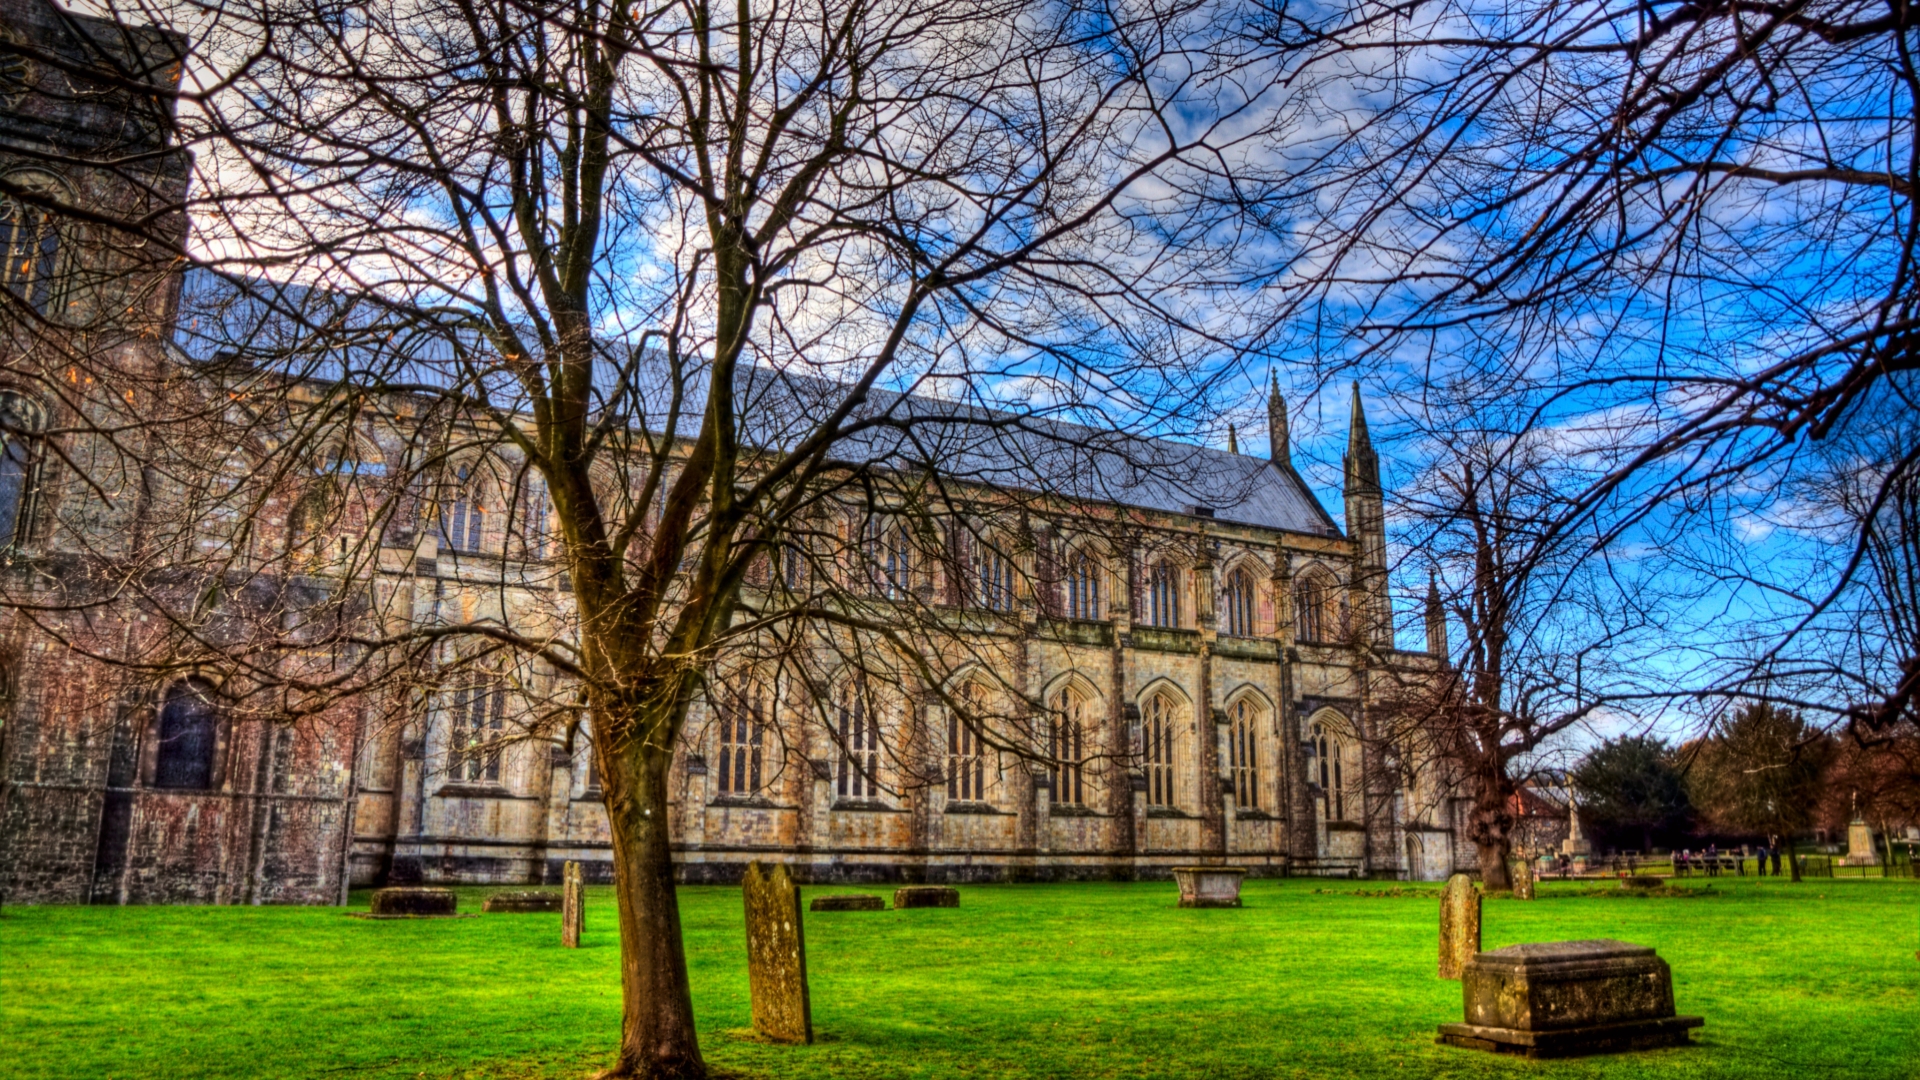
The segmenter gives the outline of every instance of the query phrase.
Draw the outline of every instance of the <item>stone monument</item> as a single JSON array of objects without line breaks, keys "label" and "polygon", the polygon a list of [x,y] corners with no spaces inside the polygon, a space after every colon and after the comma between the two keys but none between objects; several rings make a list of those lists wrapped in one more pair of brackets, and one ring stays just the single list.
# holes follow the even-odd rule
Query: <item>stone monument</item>
[{"label": "stone monument", "polygon": [[584,886],[582,869],[579,862],[570,860],[564,864],[563,873],[562,915],[563,945],[568,948],[578,948],[584,929]]},{"label": "stone monument", "polygon": [[942,886],[909,886],[896,889],[893,900],[894,909],[929,907],[950,907],[957,908],[959,904],[959,895],[956,888]]},{"label": "stone monument", "polygon": [[1591,854],[1591,845],[1581,832],[1577,802],[1571,797],[1573,792],[1569,789],[1568,811],[1569,817],[1569,830],[1567,838],[1561,842],[1561,852],[1571,859],[1585,861]]},{"label": "stone monument", "polygon": [[1872,831],[1857,812],[1857,792],[1854,797],[1854,816],[1848,827],[1848,853],[1840,863],[1844,866],[1876,866],[1880,864],[1880,858],[1874,846]]},{"label": "stone monument", "polygon": [[370,912],[373,916],[390,918],[407,917],[445,917],[457,914],[457,896],[451,889],[434,887],[392,887],[379,889],[372,894]]},{"label": "stone monument", "polygon": [[563,894],[549,890],[530,890],[497,893],[484,898],[482,911],[486,913],[542,913],[561,912],[563,908]]},{"label": "stone monument", "polygon": [[777,864],[770,869],[756,861],[748,864],[743,884],[753,1029],[759,1036],[772,1042],[810,1044],[813,1038],[799,891],[785,866]]},{"label": "stone monument", "polygon": [[1690,1029],[1704,1024],[1699,1016],[1676,1016],[1670,969],[1651,948],[1605,939],[1523,944],[1477,954],[1463,972],[1464,1023],[1440,1025],[1438,1043],[1537,1058],[1623,1051],[1688,1044]]},{"label": "stone monument", "polygon": [[852,911],[886,911],[886,903],[883,897],[871,894],[834,894],[814,897],[809,904],[809,910],[816,912]]},{"label": "stone monument", "polygon": [[1245,867],[1172,867],[1172,873],[1179,887],[1179,908],[1237,908],[1242,906],[1240,895],[1241,884],[1248,872]]},{"label": "stone monument", "polygon": [[1481,897],[1472,880],[1466,874],[1456,873],[1449,878],[1441,901],[1438,973],[1440,978],[1457,980],[1461,978],[1466,962],[1479,952],[1481,935]]}]

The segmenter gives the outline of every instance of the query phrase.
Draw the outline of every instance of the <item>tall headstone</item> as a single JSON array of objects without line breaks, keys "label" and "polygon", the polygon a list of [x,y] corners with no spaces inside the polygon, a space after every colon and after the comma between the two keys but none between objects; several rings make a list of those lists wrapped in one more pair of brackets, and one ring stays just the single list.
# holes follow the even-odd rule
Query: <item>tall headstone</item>
[{"label": "tall headstone", "polygon": [[1466,874],[1456,873],[1449,877],[1441,903],[1438,973],[1441,978],[1459,980],[1467,962],[1480,951],[1481,925],[1481,896],[1470,878]]},{"label": "tall headstone", "polygon": [[1535,897],[1535,876],[1533,862],[1529,859],[1516,860],[1510,873],[1514,899],[1532,901]]},{"label": "tall headstone", "polygon": [[584,930],[584,887],[582,870],[579,862],[570,860],[563,865],[563,896],[562,907],[563,945],[568,948],[578,948],[581,935]]},{"label": "tall headstone", "polygon": [[768,1041],[811,1044],[812,1036],[803,929],[799,891],[784,864],[768,868],[756,861],[748,865],[743,885],[747,937],[752,1020],[755,1031]]}]

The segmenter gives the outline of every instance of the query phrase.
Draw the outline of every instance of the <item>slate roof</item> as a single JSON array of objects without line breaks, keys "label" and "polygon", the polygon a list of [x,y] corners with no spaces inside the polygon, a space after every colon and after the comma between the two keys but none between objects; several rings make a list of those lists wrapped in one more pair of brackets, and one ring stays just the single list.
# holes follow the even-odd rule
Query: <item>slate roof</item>
[{"label": "slate roof", "polygon": [[[854,409],[849,422],[867,427],[834,443],[831,460],[851,465],[931,469],[955,481],[1316,535],[1341,536],[1335,523],[1292,467],[1221,450],[922,395],[875,389]],[[185,276],[174,342],[189,358],[202,361],[255,348],[284,356],[304,336],[287,308],[300,307],[314,322],[339,321],[343,297],[295,288],[250,289],[229,278],[196,269]],[[740,375],[736,392],[742,442],[761,448],[791,450],[848,396],[849,385],[823,376],[755,367]],[[426,336],[408,344],[378,345],[382,335],[362,334],[359,344],[331,348],[324,364],[303,357],[297,377],[330,380],[379,369],[390,383],[430,380],[431,358],[404,375],[393,368],[405,360],[391,353],[443,352]],[[642,363],[640,397],[644,406],[663,414],[669,401],[667,364]],[[688,434],[704,410],[704,380],[694,371],[682,402],[679,434]],[[657,431],[664,427],[664,416],[640,414],[635,422]]]}]

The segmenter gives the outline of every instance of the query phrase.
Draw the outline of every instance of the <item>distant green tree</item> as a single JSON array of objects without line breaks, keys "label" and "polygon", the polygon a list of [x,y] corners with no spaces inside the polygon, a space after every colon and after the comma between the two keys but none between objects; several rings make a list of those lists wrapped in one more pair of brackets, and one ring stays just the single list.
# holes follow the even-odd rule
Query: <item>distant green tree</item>
[{"label": "distant green tree", "polygon": [[[1820,799],[1821,781],[1836,750],[1831,736],[1807,723],[1796,711],[1765,703],[1753,703],[1741,707],[1709,737],[1687,747],[1683,755],[1688,760],[1685,776],[1690,798],[1708,825],[1730,831],[1760,833],[1787,842],[1812,824]],[[1800,880],[1798,863],[1789,858],[1793,880]]]},{"label": "distant green tree", "polygon": [[1639,832],[1643,851],[1652,848],[1655,835],[1683,826],[1692,809],[1683,777],[1671,760],[1668,746],[1657,737],[1641,735],[1608,740],[1587,754],[1573,771],[1570,778],[1579,796],[1579,810],[1594,830],[1616,833]]}]

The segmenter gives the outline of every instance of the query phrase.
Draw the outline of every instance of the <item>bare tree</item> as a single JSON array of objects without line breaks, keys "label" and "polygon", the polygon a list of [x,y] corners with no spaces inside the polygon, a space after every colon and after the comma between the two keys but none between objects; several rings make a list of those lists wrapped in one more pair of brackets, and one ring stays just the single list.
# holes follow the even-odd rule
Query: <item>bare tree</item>
[{"label": "bare tree", "polygon": [[[1010,677],[984,697],[956,696],[947,677],[963,666],[1013,671],[997,620],[1043,617],[1055,603],[1066,534],[1077,529],[1124,582],[1136,523],[1112,508],[1144,482],[1212,504],[1245,482],[1129,433],[1204,434],[1212,384],[1267,316],[1254,282],[1271,256],[1242,225],[1275,209],[1291,174],[1252,151],[1283,122],[1267,100],[1288,71],[1257,56],[1231,6],[1180,3],[1114,10],[1031,3],[435,4],[369,7],[322,0],[113,7],[119,25],[169,25],[189,47],[176,142],[195,153],[189,273],[172,354],[142,367],[72,336],[33,359],[35,382],[88,387],[36,445],[108,439],[112,466],[138,478],[136,497],[76,457],[73,484],[96,487],[133,527],[92,556],[102,578],[84,593],[33,592],[35,625],[87,650],[71,621],[110,598],[157,613],[139,641],[89,654],[149,674],[215,666],[230,676],[209,691],[264,718],[325,714],[349,700],[378,700],[403,723],[428,700],[450,700],[462,720],[452,760],[484,773],[503,739],[590,737],[611,826],[622,946],[623,1028],[615,1076],[702,1076],[668,850],[669,764],[691,715],[755,715],[755,684],[813,703],[848,753],[870,750],[852,713],[835,711],[828,666],[859,670],[857,691],[945,709],[996,755],[1056,763],[1046,708]],[[477,576],[448,593],[397,587],[388,570],[422,549]],[[901,783],[935,783],[924,752],[903,736]],[[527,704],[503,719],[499,686]]]},{"label": "bare tree", "polygon": [[[1920,85],[1908,8],[1850,0],[1796,4],[1734,2],[1566,5],[1526,1],[1503,4],[1347,4],[1311,12],[1277,9],[1265,33],[1278,49],[1310,46],[1344,57],[1353,79],[1335,104],[1345,120],[1308,145],[1334,213],[1287,227],[1287,241],[1318,269],[1283,284],[1299,290],[1326,374],[1360,363],[1386,370],[1388,388],[1412,396],[1432,385],[1471,376],[1485,402],[1533,401],[1535,426],[1605,425],[1623,452],[1560,509],[1560,530],[1661,547],[1688,534],[1753,543],[1752,521],[1784,479],[1819,466],[1817,450],[1886,398],[1914,405],[1900,377],[1916,366],[1915,134]],[[1851,552],[1794,617],[1728,630],[1723,618],[1699,633],[1733,638],[1732,647],[1693,668],[1685,689],[1708,695],[1792,694],[1777,678],[1820,645],[1799,642],[1871,564],[1871,512],[1840,543]],[[1877,684],[1884,701],[1823,693],[1816,708],[1873,728],[1901,711],[1909,681]],[[1754,552],[1761,582],[1719,581],[1765,607],[1767,590],[1806,591],[1774,552]],[[1917,465],[1910,451],[1890,459],[1864,502],[1886,508]],[[1896,664],[1912,671],[1915,645],[1902,639]]]},{"label": "bare tree", "polygon": [[[1473,405],[1470,394],[1456,399],[1457,411],[1435,398],[1411,417],[1428,455],[1390,513],[1401,522],[1411,562],[1425,562],[1434,576],[1426,611],[1430,641],[1453,640],[1442,677],[1389,688],[1382,734],[1406,761],[1427,755],[1443,761],[1470,801],[1467,833],[1478,846],[1481,876],[1490,889],[1508,888],[1517,792],[1573,732],[1603,707],[1621,718],[1644,684],[1631,675],[1635,651],[1648,647],[1660,625],[1658,611],[1642,601],[1643,587],[1629,561],[1590,555],[1591,534],[1573,537],[1557,528],[1568,501],[1578,497],[1593,466],[1577,449],[1578,434],[1527,430],[1525,404],[1502,413]],[[1458,639],[1450,639],[1449,623],[1462,629]]]}]

